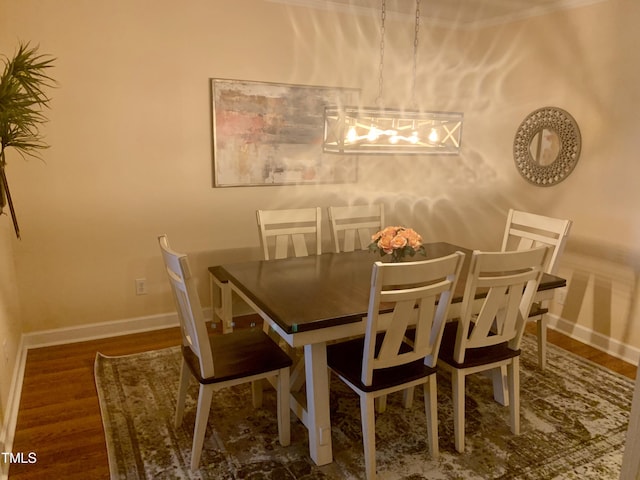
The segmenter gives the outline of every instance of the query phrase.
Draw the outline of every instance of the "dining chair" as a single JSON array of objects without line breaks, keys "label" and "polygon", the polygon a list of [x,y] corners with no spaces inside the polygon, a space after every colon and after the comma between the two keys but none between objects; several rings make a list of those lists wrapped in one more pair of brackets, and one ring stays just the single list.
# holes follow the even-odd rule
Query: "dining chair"
[{"label": "dining chair", "polygon": [[[510,412],[510,425],[512,433],[518,435],[520,430],[519,365],[520,345],[527,317],[547,260],[549,248],[542,246],[534,249],[509,252],[486,252],[474,251],[472,255],[459,319],[448,323],[445,327],[438,362],[438,367],[451,373],[454,420],[455,449],[460,453],[464,452],[465,424],[465,380],[468,375],[500,369],[506,366]],[[477,302],[486,293],[478,311]]]},{"label": "dining chair", "polygon": [[255,408],[259,408],[262,396],[255,394],[255,388],[262,379],[277,378],[277,419],[280,445],[287,446],[290,442],[289,371],[292,361],[288,355],[260,329],[244,329],[225,334],[208,333],[196,287],[186,255],[171,250],[166,235],[160,235],[158,240],[177,309],[182,335],[182,360],[175,420],[176,429],[182,424],[187,390],[192,376],[199,382],[199,390],[191,456],[191,470],[196,471],[199,466],[206,428],[214,392],[232,386],[251,382],[254,389],[253,403]]},{"label": "dining chair", "polygon": [[332,206],[328,207],[328,213],[334,250],[336,253],[353,251],[357,249],[366,250],[372,239],[372,235],[381,230],[384,226],[384,204],[374,204],[372,205],[338,206]]},{"label": "dining chair", "polygon": [[[264,260],[286,258],[290,256],[301,257],[309,255],[309,251],[314,251],[309,245],[309,241],[315,242],[315,254],[320,255],[322,251],[321,238],[321,207],[274,210],[257,210],[256,214]],[[272,243],[276,243],[274,247],[270,247]],[[273,238],[274,242],[269,241]]]},{"label": "dining chair", "polygon": [[[549,246],[551,250],[544,268],[545,273],[556,274],[560,259],[564,250],[572,222],[571,220],[554,218],[526,212],[510,209],[508,213],[505,231],[503,237],[501,251],[507,251],[528,249],[543,245]],[[548,307],[545,302],[534,302],[528,316],[528,321],[535,321],[537,326],[538,362],[540,369],[544,370],[546,366],[547,334],[547,320]]]},{"label": "dining chair", "polygon": [[[457,252],[448,256],[418,262],[388,263],[377,262],[373,264],[365,336],[327,346],[327,362],[330,369],[360,397],[361,418],[366,476],[368,480],[374,479],[376,475],[375,444],[375,419],[374,404],[377,397],[423,384],[427,425],[427,436],[430,453],[434,458],[438,456],[436,364],[443,331],[453,294],[463,262],[464,254]],[[411,344],[404,341],[405,331],[413,325],[416,332],[415,341]],[[381,308],[390,313],[381,315]]]}]

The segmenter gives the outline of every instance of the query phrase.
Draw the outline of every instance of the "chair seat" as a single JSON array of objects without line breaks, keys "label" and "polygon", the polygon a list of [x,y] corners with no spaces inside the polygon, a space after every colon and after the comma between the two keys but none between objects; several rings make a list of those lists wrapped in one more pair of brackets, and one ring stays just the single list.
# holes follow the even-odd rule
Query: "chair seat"
[{"label": "chair seat", "polygon": [[254,328],[245,330],[238,330],[228,334],[210,334],[209,338],[215,367],[215,377],[202,378],[198,359],[189,347],[183,346],[182,351],[188,366],[195,378],[202,384],[212,384],[249,376],[289,367],[292,365],[292,360],[271,338],[260,329]]},{"label": "chair seat", "polygon": [[509,348],[507,342],[505,342],[495,345],[471,349],[467,349],[465,353],[465,362],[459,363],[454,360],[454,351],[458,326],[458,321],[455,321],[446,323],[438,359],[458,369],[470,368],[495,362],[506,360],[520,355],[520,350],[513,350]]},{"label": "chair seat", "polygon": [[548,313],[549,309],[542,306],[540,302],[534,302],[530,310],[528,317],[531,318],[540,316],[545,314]]},{"label": "chair seat", "polygon": [[[426,377],[435,373],[436,369],[425,365],[422,359],[409,364],[383,369],[378,369],[373,372],[373,380],[371,385],[364,385],[361,380],[363,359],[364,337],[329,345],[327,349],[327,363],[330,368],[361,390],[367,392],[382,390]],[[383,338],[383,334],[378,334],[376,344],[376,354],[380,347],[380,343]],[[407,343],[402,343],[401,352],[411,351],[411,347]]]}]

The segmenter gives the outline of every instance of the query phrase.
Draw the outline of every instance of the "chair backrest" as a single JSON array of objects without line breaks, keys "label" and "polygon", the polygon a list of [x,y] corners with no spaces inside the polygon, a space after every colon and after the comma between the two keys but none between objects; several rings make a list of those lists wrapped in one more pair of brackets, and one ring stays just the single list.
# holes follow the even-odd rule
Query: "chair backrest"
[{"label": "chair backrest", "polygon": [[[285,258],[289,257],[289,246],[293,246],[293,255],[297,257],[309,256],[309,251],[306,240],[313,238],[315,242],[315,251],[316,255],[321,255],[321,207],[275,210],[256,210],[257,220],[264,260]],[[270,255],[270,241],[271,237],[275,238],[275,246],[274,255]]]},{"label": "chair backrest", "polygon": [[551,253],[548,257],[544,272],[555,274],[572,224],[572,220],[559,219],[521,211],[510,209],[508,215],[501,250],[505,251],[529,249],[544,245],[551,246]]},{"label": "chair backrest", "polygon": [[[362,381],[366,385],[371,385],[374,370],[402,365],[423,359],[426,366],[435,367],[446,320],[464,258],[462,251],[447,256],[431,260],[412,262],[388,263],[376,262],[373,267],[363,357]],[[393,306],[390,323],[385,331],[380,332],[379,325],[380,308]],[[415,339],[411,349],[401,349],[407,328],[415,326]],[[379,350],[375,347],[378,333],[383,336]]]},{"label": "chair backrest", "polygon": [[384,227],[384,204],[374,204],[372,205],[342,206],[332,206],[328,207],[328,211],[334,250],[336,253],[353,251],[357,248],[365,251],[371,242],[371,236]]},{"label": "chair backrest", "polygon": [[202,377],[214,377],[213,357],[203,314],[194,279],[191,272],[186,254],[178,253],[170,248],[166,235],[160,235],[158,239],[167,274],[171,285],[181,328],[183,346],[190,348],[199,360]]},{"label": "chair backrest", "polygon": [[[508,346],[513,350],[519,349],[521,337],[524,331],[525,323],[540,281],[550,248],[542,245],[534,249],[508,252],[486,252],[474,251],[471,258],[469,273],[466,281],[463,301],[454,350],[454,360],[459,363],[463,363],[466,350],[508,342]],[[486,296],[480,301],[482,305],[478,308],[478,300],[486,291]]]}]

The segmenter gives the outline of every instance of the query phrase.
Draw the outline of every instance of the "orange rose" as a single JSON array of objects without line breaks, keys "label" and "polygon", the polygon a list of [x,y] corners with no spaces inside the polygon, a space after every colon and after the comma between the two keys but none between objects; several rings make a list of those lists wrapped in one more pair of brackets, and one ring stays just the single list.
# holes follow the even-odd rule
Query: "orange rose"
[{"label": "orange rose", "polygon": [[416,251],[422,244],[422,239],[420,235],[412,229],[408,228],[402,232],[403,235],[407,240],[408,245],[412,247]]},{"label": "orange rose", "polygon": [[397,230],[401,227],[397,227],[389,226],[387,227],[386,227],[382,230],[378,232],[374,235],[374,238],[377,238],[379,236],[394,236],[397,234]]},{"label": "orange rose", "polygon": [[399,234],[392,238],[391,243],[391,247],[394,249],[400,249],[404,248],[407,244],[407,238],[401,234]]},{"label": "orange rose", "polygon": [[392,253],[393,250],[392,241],[395,237],[388,235],[385,235],[381,236],[378,242],[378,247],[388,254]]}]

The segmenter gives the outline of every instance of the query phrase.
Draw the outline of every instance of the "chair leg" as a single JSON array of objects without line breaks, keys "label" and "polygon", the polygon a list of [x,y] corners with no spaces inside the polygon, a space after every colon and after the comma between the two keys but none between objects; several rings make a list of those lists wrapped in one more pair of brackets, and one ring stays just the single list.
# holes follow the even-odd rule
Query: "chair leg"
[{"label": "chair leg", "polygon": [[452,394],[453,398],[454,422],[454,429],[455,449],[460,453],[464,453],[465,441],[465,375],[455,368],[452,373],[452,384],[453,390]]},{"label": "chair leg", "polygon": [[194,471],[198,469],[203,446],[205,433],[212,401],[213,393],[213,389],[211,386],[200,384],[199,392],[194,430],[191,463],[191,470]]},{"label": "chair leg", "polygon": [[519,380],[519,357],[514,357],[507,367],[508,373],[509,392],[511,401],[510,408],[510,418],[511,430],[514,435],[519,435],[520,431],[520,400],[519,393],[520,389]]},{"label": "chair leg", "polygon": [[412,407],[414,396],[414,387],[409,387],[403,391],[403,397],[402,404],[404,408],[408,409]]},{"label": "chair leg", "polygon": [[538,360],[539,368],[543,371],[546,367],[547,336],[547,326],[548,322],[547,315],[542,314],[537,321],[538,354]]},{"label": "chair leg", "polygon": [[277,400],[277,413],[278,423],[279,441],[282,446],[288,446],[290,443],[290,386],[289,388],[290,381],[289,377],[290,375],[288,367],[279,371],[278,377]]},{"label": "chair leg", "polygon": [[[432,458],[435,459],[439,456],[438,433],[437,399],[437,388],[436,375],[434,374],[429,376],[428,381],[424,385],[425,412],[427,421],[427,430],[429,449]],[[413,386],[411,390],[413,393]]]},{"label": "chair leg", "polygon": [[360,399],[363,442],[364,448],[364,455],[366,475],[366,480],[374,480],[376,476],[375,439],[375,403],[374,398],[365,394],[361,394]]},{"label": "chair leg", "polygon": [[493,384],[494,400],[500,404],[504,406],[509,406],[509,395],[507,381],[507,371],[506,366],[502,365],[501,367],[490,370],[489,373],[492,377]]},{"label": "chair leg", "polygon": [[182,358],[181,369],[177,398],[177,403],[174,421],[175,428],[178,428],[182,423],[184,411],[187,389],[189,384],[190,378],[190,372],[187,365],[186,361]]},{"label": "chair leg", "polygon": [[251,382],[252,398],[252,402],[253,408],[259,408],[262,406],[263,394],[263,379],[259,379]]},{"label": "chair leg", "polygon": [[376,410],[379,413],[383,413],[386,411],[387,401],[387,395],[383,395],[375,398],[375,402]]}]

